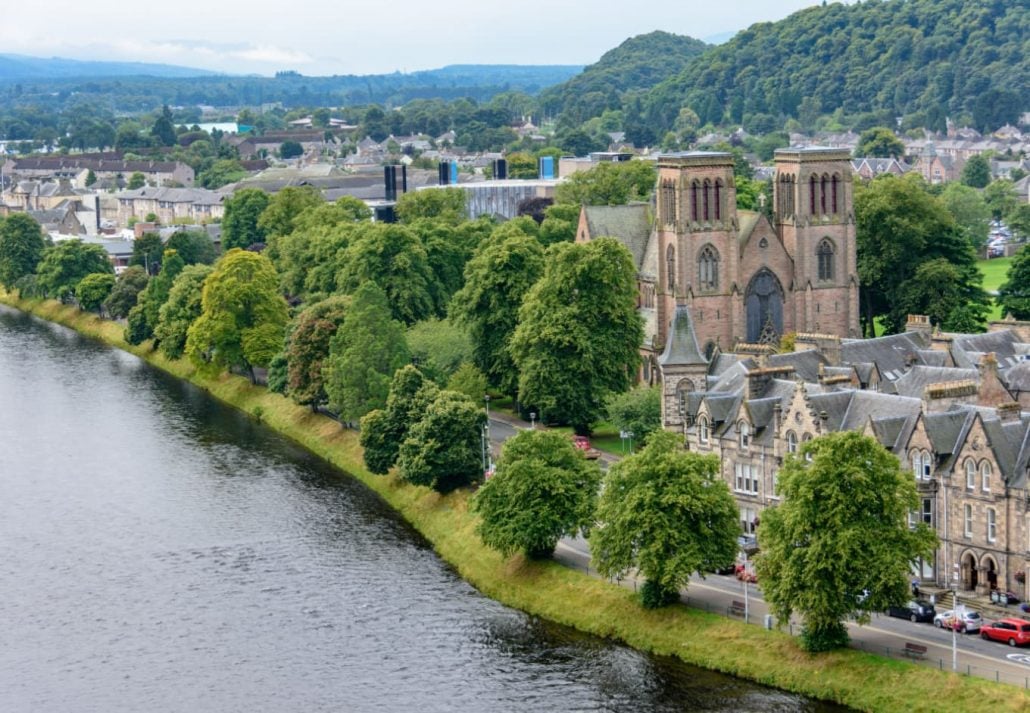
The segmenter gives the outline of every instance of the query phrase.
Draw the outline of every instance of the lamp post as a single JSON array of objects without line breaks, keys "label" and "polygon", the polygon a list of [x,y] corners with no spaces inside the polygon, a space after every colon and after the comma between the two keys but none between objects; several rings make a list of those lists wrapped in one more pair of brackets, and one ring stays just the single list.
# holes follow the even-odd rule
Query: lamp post
[{"label": "lamp post", "polygon": [[743,577],[742,577],[744,592],[744,619],[745,623],[749,623],[749,607],[748,584],[749,573],[748,568],[748,555],[745,549],[743,552],[744,557],[743,566]]},{"label": "lamp post", "polygon": [[535,424],[536,416],[537,416],[536,412],[530,412],[531,429],[535,431]]},{"label": "lamp post", "polygon": [[951,624],[952,634],[952,657],[953,671],[958,672],[957,640],[957,622],[956,620],[959,615],[958,589],[959,575],[959,565],[954,562],[952,579],[953,581],[953,620]]},{"label": "lamp post", "polygon": [[492,455],[490,447],[489,426],[489,409],[490,395],[485,393],[484,398],[485,402],[486,418],[483,429],[484,455],[484,471],[489,472],[492,468]]}]

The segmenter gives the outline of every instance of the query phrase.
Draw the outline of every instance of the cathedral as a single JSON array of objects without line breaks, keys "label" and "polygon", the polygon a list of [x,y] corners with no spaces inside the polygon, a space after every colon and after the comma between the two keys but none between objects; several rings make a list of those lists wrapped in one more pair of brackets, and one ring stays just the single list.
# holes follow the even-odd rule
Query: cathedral
[{"label": "cathedral", "polygon": [[738,344],[777,343],[784,334],[795,332],[859,337],[859,300],[850,154],[846,149],[811,147],[776,150],[772,215],[737,209],[732,154],[721,152],[687,152],[661,155],[657,161],[658,176],[654,204],[583,207],[576,240],[585,241],[606,235],[619,238],[632,253],[638,269],[639,307],[645,323],[642,380],[654,384],[658,379],[657,368],[678,311],[689,318],[706,362],[717,352],[733,351]]}]

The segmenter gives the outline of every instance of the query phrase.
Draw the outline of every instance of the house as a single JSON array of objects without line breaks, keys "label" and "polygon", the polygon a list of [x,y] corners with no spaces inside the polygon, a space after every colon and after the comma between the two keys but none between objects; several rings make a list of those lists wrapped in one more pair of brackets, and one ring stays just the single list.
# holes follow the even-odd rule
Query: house
[{"label": "house", "polygon": [[937,184],[958,180],[965,163],[965,158],[957,158],[953,155],[939,154],[933,141],[927,141],[918,157],[912,165],[912,170],[918,172],[928,183]]},{"label": "house", "polygon": [[39,158],[18,158],[9,160],[6,170],[23,179],[70,179],[73,188],[84,189],[87,177],[91,171],[97,179],[128,179],[133,173],[141,173],[150,184],[156,186],[192,186],[195,178],[193,169],[185,163],[174,161],[125,160],[118,158],[67,156]]},{"label": "house", "polygon": [[116,221],[120,225],[127,225],[130,218],[143,218],[153,213],[161,224],[171,224],[184,219],[196,223],[200,223],[221,219],[224,215],[224,202],[231,194],[225,192],[191,188],[157,188],[145,187],[139,189],[117,193],[115,197],[118,201]]},{"label": "house", "polygon": [[867,157],[852,160],[852,170],[855,175],[865,180],[870,180],[884,174],[900,176],[912,169],[905,161],[892,158],[881,158]]}]

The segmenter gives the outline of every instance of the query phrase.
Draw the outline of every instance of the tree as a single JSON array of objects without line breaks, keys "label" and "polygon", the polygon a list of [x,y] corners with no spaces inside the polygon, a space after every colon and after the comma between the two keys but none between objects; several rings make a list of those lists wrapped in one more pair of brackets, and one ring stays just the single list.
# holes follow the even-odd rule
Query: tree
[{"label": "tree", "polygon": [[811,652],[846,646],[848,638],[844,620],[854,614],[861,623],[869,622],[869,613],[882,610],[907,598],[912,563],[919,557],[931,558],[936,546],[936,535],[923,521],[911,526],[909,514],[918,509],[919,501],[912,475],[902,470],[897,458],[870,437],[853,431],[827,434],[802,445],[799,456],[789,456],[779,471],[777,493],[782,499],[779,505],[764,510],[757,534],[762,546],[755,565],[766,598],[780,622],[787,622],[795,611],[805,618],[802,646]]},{"label": "tree", "polygon": [[0,283],[8,290],[12,289],[18,280],[36,271],[47,245],[47,241],[39,224],[30,216],[24,213],[13,213],[6,218],[0,217]]},{"label": "tree", "polygon": [[448,391],[441,391],[425,410],[424,415],[410,430],[399,451],[398,465],[402,478],[411,483],[428,487],[443,493],[480,481],[483,477],[481,432],[486,420],[485,411],[467,396]]},{"label": "tree", "polygon": [[987,158],[979,153],[969,158],[963,168],[961,174],[961,182],[969,187],[983,189],[991,182],[991,173],[990,164]]},{"label": "tree", "polygon": [[167,299],[160,308],[158,322],[153,331],[161,353],[169,359],[178,359],[184,354],[189,328],[202,313],[202,290],[204,282],[214,269],[210,265],[196,264],[186,267],[174,278]]},{"label": "tree", "polygon": [[138,344],[155,336],[155,329],[159,321],[160,310],[168,298],[173,282],[185,266],[183,261],[174,250],[167,250],[163,253],[160,271],[147,284],[137,299],[137,304],[129,311],[125,339],[131,344]]},{"label": "tree", "polygon": [[136,190],[142,188],[146,185],[146,179],[143,173],[139,172],[132,173],[126,186],[127,190]]},{"label": "tree", "polygon": [[431,290],[434,279],[424,246],[418,236],[405,226],[389,224],[368,224],[351,240],[336,283],[346,291],[353,291],[366,281],[374,281],[386,293],[393,316],[408,325],[433,315],[434,307]]},{"label": "tree", "polygon": [[940,197],[942,203],[957,223],[963,235],[979,254],[987,243],[991,213],[980,192],[959,182],[950,182],[945,187]]},{"label": "tree", "polygon": [[464,329],[447,319],[430,318],[412,325],[406,332],[406,338],[413,360],[428,379],[444,385],[463,363],[472,361],[473,355],[472,343]]},{"label": "tree", "polygon": [[111,273],[103,273],[93,273],[85,276],[76,286],[75,295],[81,309],[88,311],[102,311],[102,306],[114,287],[116,277]]},{"label": "tree", "polygon": [[62,241],[44,250],[37,268],[37,285],[42,294],[59,299],[64,302],[69,301],[74,294],[79,282],[87,275],[94,273],[114,273],[113,268],[103,248],[97,245],[84,243],[81,239],[72,239]]},{"label": "tree", "polygon": [[1030,203],[1023,203],[1011,210],[1005,217],[1008,227],[1012,230],[1014,235],[1024,238],[1030,238]]},{"label": "tree", "polygon": [[476,366],[470,363],[463,363],[451,377],[447,384],[448,390],[467,395],[477,403],[484,398],[487,388],[487,380],[485,376]]},{"label": "tree", "polygon": [[201,315],[189,328],[185,350],[190,359],[203,371],[214,374],[231,367],[238,367],[249,371],[253,382],[255,377],[253,367],[264,367],[281,348],[288,315],[287,304],[278,291],[278,282],[274,267],[267,258],[257,253],[234,249],[224,255],[204,282]]},{"label": "tree", "polygon": [[976,332],[983,331],[990,306],[990,299],[980,287],[969,288],[959,268],[943,258],[936,258],[919,264],[912,279],[907,281],[899,292],[900,303],[898,309],[908,314],[921,314],[929,316],[931,323],[946,331],[961,332]]},{"label": "tree", "polygon": [[225,253],[233,248],[246,248],[253,244],[265,242],[265,229],[259,225],[259,219],[269,203],[269,195],[260,189],[248,188],[235,192],[232,197],[225,201],[224,215],[222,223],[222,249]]},{"label": "tree", "polygon": [[161,146],[173,146],[177,144],[177,138],[174,125],[172,121],[172,113],[166,104],[162,109],[161,115],[157,119],[151,129],[150,134],[153,138],[157,140]]},{"label": "tree", "polygon": [[984,199],[991,211],[993,217],[997,220],[1001,220],[1011,213],[1017,206],[1018,202],[1013,182],[1006,179],[999,179],[992,182],[984,189],[983,194]]},{"label": "tree", "polygon": [[481,518],[477,531],[484,543],[507,557],[519,552],[535,559],[551,557],[560,538],[588,530],[593,523],[601,477],[599,464],[586,460],[566,435],[544,430],[524,430],[506,441],[495,474],[477,491],[471,507]]},{"label": "tree", "polygon": [[109,295],[104,301],[103,308],[112,319],[121,319],[127,316],[130,310],[136,305],[139,295],[147,285],[149,278],[143,268],[139,266],[129,266],[118,277]]},{"label": "tree", "polygon": [[1002,307],[1004,312],[1012,315],[1017,320],[1030,320],[1030,250],[1025,245],[1014,257],[1006,276],[1006,282],[1001,285],[998,294],[998,301]]},{"label": "tree", "polygon": [[588,170],[576,172],[563,181],[556,189],[556,202],[577,205],[619,205],[633,201],[646,200],[653,191],[657,178],[656,168],[651,162],[637,160],[621,162],[603,162]]},{"label": "tree", "polygon": [[854,154],[857,157],[901,158],[905,153],[905,145],[894,133],[891,129],[884,127],[873,127],[862,132]]},{"label": "tree", "polygon": [[401,323],[392,319],[386,295],[374,282],[365,282],[353,294],[351,306],[343,325],[331,339],[329,357],[325,365],[324,386],[330,402],[339,412],[344,421],[355,422],[370,411],[384,406],[389,392],[390,381],[395,371],[410,361]]},{"label": "tree", "polygon": [[216,258],[216,253],[214,245],[206,231],[200,230],[180,230],[172,234],[165,245],[166,249],[175,250],[186,265],[201,263],[206,264],[213,264]]},{"label": "tree", "polygon": [[675,601],[693,573],[707,574],[732,563],[737,553],[739,529],[737,506],[721,476],[718,457],[700,455],[682,450],[681,437],[669,432],[657,431],[641,451],[610,467],[596,516],[599,526],[591,531],[589,538],[593,564],[603,576],[623,577],[633,568],[646,579],[641,598],[645,607],[656,608]]},{"label": "tree", "polygon": [[97,177],[91,168],[89,169],[85,180],[85,186],[90,187],[96,183]]},{"label": "tree", "polygon": [[397,461],[400,447],[412,426],[420,420],[431,402],[437,397],[439,390],[433,382],[427,380],[419,369],[409,363],[394,373],[385,407],[372,411],[361,419],[361,430],[360,443],[363,448],[364,461],[371,472],[385,475]]},{"label": "tree", "polygon": [[555,204],[546,208],[544,220],[540,225],[538,238],[545,247],[558,242],[574,242],[578,227],[581,208],[578,204]]},{"label": "tree", "polygon": [[614,238],[604,237],[585,244],[560,243],[548,249],[544,274],[529,292],[519,312],[519,323],[510,342],[511,354],[519,373],[519,396],[523,403],[535,406],[542,420],[571,423],[578,433],[589,433],[590,426],[604,413],[604,403],[610,394],[628,390],[639,361],[639,349],[643,339],[642,323],[636,307],[637,293],[636,271],[631,254]]},{"label": "tree", "polygon": [[450,317],[467,329],[473,345],[474,364],[487,376],[489,381],[507,394],[516,394],[518,379],[517,371],[508,349],[508,343],[517,326],[519,309],[524,297],[543,272],[544,252],[537,238],[522,234],[514,234],[507,237],[492,237],[479,248],[465,268],[465,286],[451,299]]},{"label": "tree", "polygon": [[315,411],[328,400],[324,384],[323,366],[329,355],[331,340],[343,323],[350,303],[350,297],[337,295],[311,305],[298,314],[286,345],[287,371],[286,393],[299,404],[308,405]]},{"label": "tree", "polygon": [[638,387],[624,393],[612,394],[605,403],[607,419],[621,432],[632,432],[632,437],[642,444],[646,442],[650,435],[661,428],[661,390],[659,386]]},{"label": "tree", "polygon": [[289,159],[298,157],[303,155],[304,149],[300,143],[290,140],[292,141],[285,141],[280,145],[279,152],[280,157],[284,159]]},{"label": "tree", "polygon": [[145,233],[139,238],[133,241],[133,247],[129,262],[130,266],[143,266],[149,275],[154,275],[158,273],[165,248],[158,233]]},{"label": "tree", "polygon": [[197,178],[197,182],[200,186],[213,190],[241,180],[247,176],[247,171],[237,159],[221,159],[212,163],[210,167],[203,170]]},{"label": "tree", "polygon": [[295,187],[291,186],[281,190],[269,199],[267,206],[262,212],[258,221],[258,226],[265,236],[283,236],[291,234],[295,227],[295,221],[309,209],[317,207],[324,204],[324,199],[318,190],[310,186]]},{"label": "tree", "polygon": [[466,207],[466,195],[464,191],[456,188],[440,188],[442,189],[425,190],[406,193],[400,196],[396,205],[397,218],[403,223],[410,223],[423,219],[439,219],[449,223],[456,224],[467,218]]},{"label": "tree", "polygon": [[855,205],[858,265],[862,322],[865,336],[873,336],[874,320],[881,318],[887,333],[896,333],[904,327],[911,301],[903,299],[904,293],[913,291],[909,284],[921,264],[942,257],[957,268],[960,281],[958,288],[974,302],[983,302],[982,277],[977,268],[973,249],[941,201],[928,193],[926,185],[918,175],[909,174],[902,178],[886,175],[876,178],[867,185],[856,185]]}]

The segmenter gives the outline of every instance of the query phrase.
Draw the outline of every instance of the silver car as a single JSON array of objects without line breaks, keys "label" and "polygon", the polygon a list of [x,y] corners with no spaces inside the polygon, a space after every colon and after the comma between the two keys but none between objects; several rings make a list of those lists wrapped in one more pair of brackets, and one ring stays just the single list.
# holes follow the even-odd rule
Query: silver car
[{"label": "silver car", "polygon": [[957,617],[954,610],[946,610],[937,614],[934,618],[934,625],[939,628],[945,628],[950,629],[955,625],[958,631],[972,633],[980,631],[982,623],[982,617],[978,612],[971,610],[967,610],[960,612]]}]

